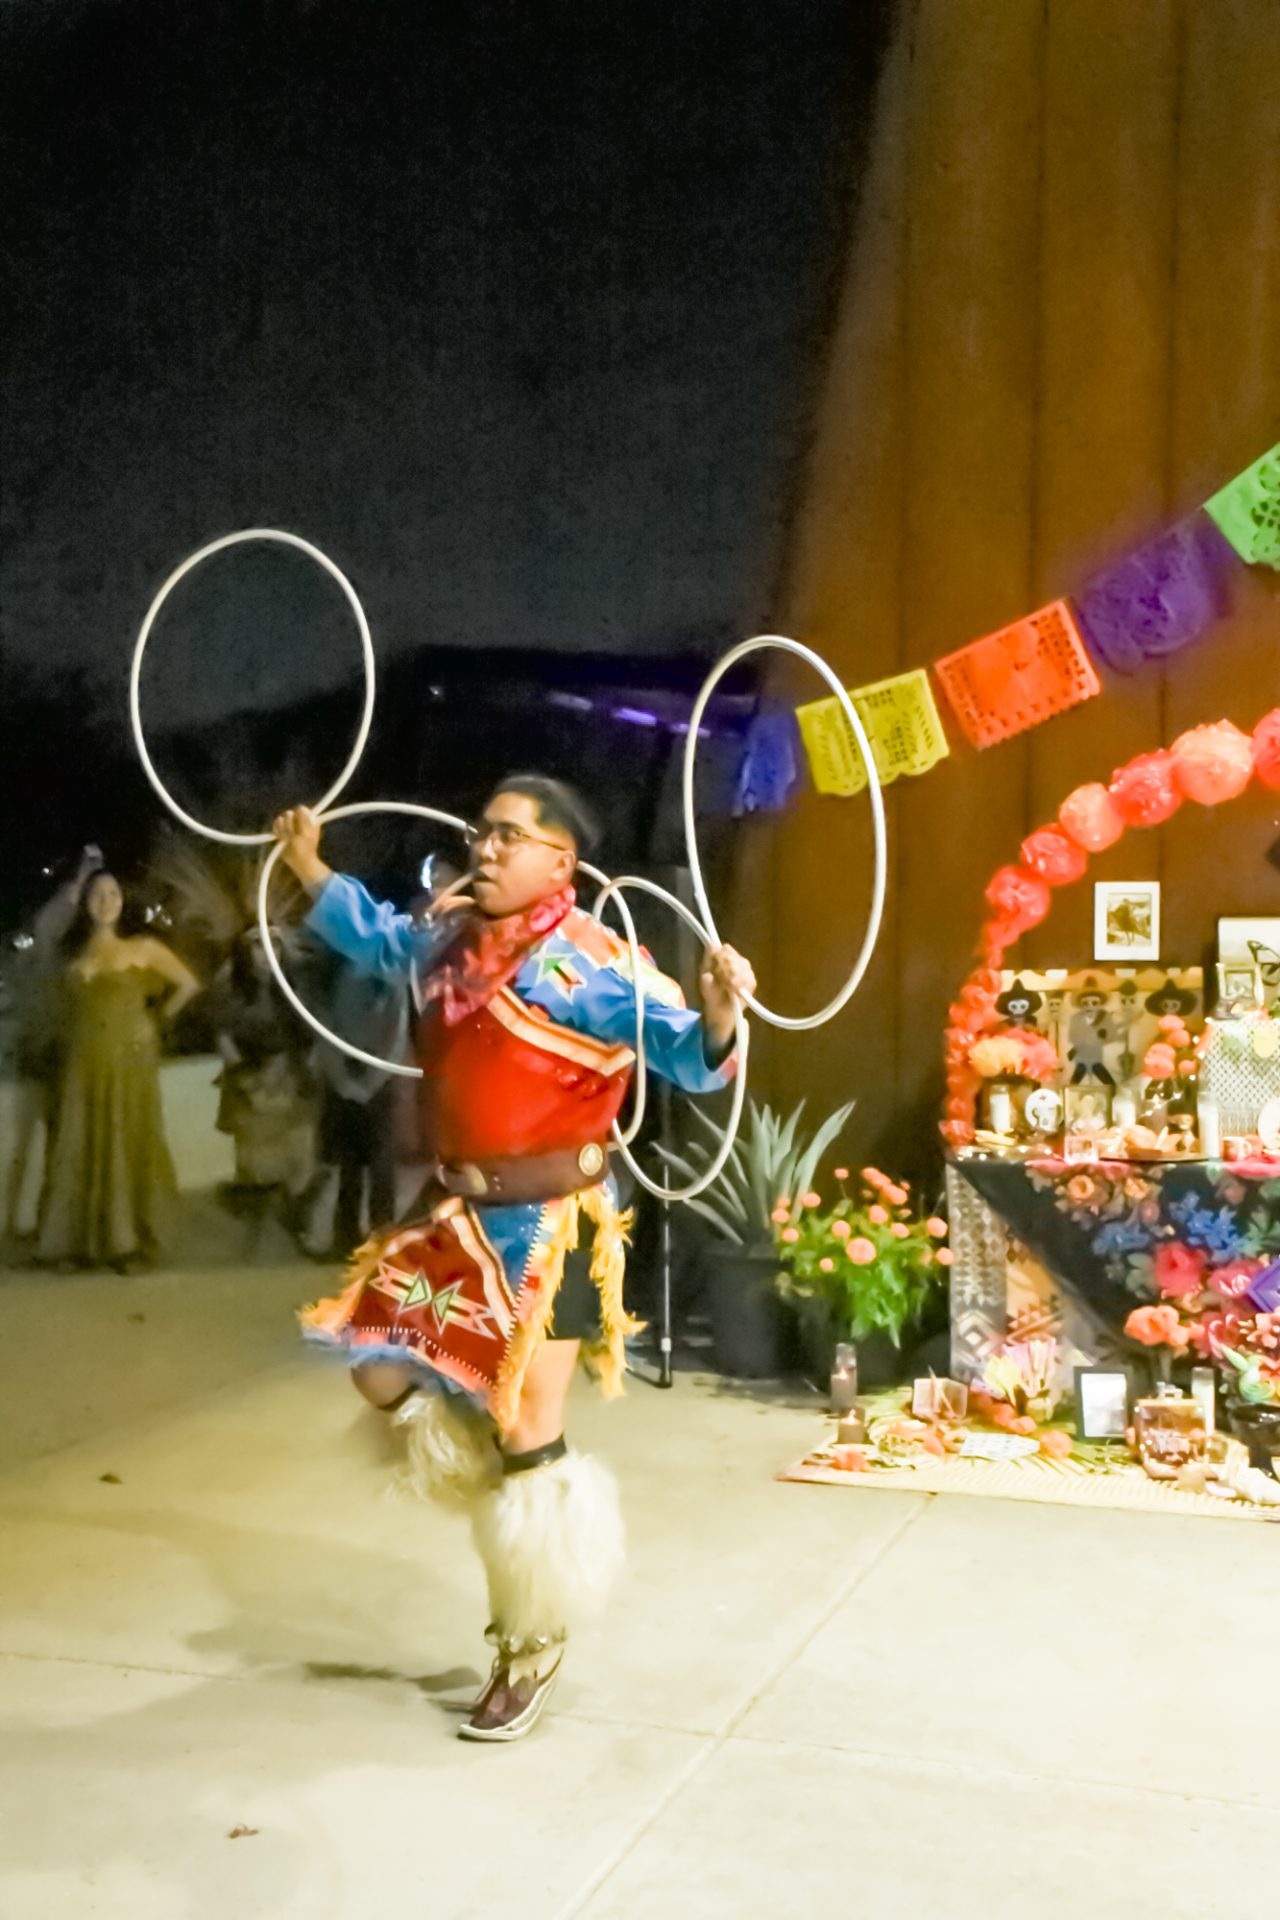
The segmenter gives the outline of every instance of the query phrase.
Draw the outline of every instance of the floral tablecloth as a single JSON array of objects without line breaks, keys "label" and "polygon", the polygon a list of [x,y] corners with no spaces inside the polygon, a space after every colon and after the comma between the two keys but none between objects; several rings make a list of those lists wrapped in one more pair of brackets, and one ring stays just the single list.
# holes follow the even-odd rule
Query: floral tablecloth
[{"label": "floral tablecloth", "polygon": [[1173,1266],[1181,1259],[1211,1273],[1215,1289],[1229,1296],[1238,1277],[1242,1293],[1261,1262],[1280,1255],[1280,1167],[1273,1162],[1227,1163],[1198,1161],[1067,1163],[1051,1158],[1027,1161],[965,1154],[951,1161],[954,1168],[1065,1289],[1081,1297],[1117,1332],[1135,1304],[1160,1297]]}]

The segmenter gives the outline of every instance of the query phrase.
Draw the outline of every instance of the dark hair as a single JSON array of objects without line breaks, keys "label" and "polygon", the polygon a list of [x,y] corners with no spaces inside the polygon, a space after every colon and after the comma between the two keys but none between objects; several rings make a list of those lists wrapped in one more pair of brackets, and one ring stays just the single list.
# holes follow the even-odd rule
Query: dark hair
[{"label": "dark hair", "polygon": [[578,853],[588,857],[597,845],[599,833],[596,817],[583,799],[573,788],[556,779],[536,774],[514,774],[501,780],[490,792],[490,800],[504,793],[519,794],[533,801],[537,808],[538,823],[570,836]]},{"label": "dark hair", "polygon": [[74,917],[60,944],[68,959],[75,959],[82,951],[95,927],[88,910],[88,897],[92,888],[103,878],[114,880],[121,892],[123,904],[118,929],[122,937],[129,937],[144,931],[144,923],[139,909],[120,878],[108,868],[101,867],[88,876],[81,889]]}]

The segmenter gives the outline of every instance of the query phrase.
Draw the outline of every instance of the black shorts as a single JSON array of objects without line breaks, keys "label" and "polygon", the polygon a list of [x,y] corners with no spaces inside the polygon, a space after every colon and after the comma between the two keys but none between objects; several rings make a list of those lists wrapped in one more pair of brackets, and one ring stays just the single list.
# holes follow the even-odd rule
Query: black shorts
[{"label": "black shorts", "polygon": [[589,1276],[593,1250],[590,1245],[572,1250],[566,1255],[561,1283],[554,1302],[552,1322],[549,1332],[549,1339],[598,1341],[602,1334],[599,1290]]}]

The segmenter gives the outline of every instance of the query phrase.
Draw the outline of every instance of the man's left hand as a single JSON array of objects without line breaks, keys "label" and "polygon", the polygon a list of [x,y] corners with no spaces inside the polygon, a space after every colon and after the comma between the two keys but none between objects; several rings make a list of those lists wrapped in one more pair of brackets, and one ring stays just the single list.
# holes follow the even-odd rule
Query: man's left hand
[{"label": "man's left hand", "polygon": [[709,1039],[717,1050],[727,1047],[734,1037],[736,1008],[746,997],[755,994],[757,983],[751,964],[733,948],[726,945],[708,953],[700,979],[700,985],[704,1022]]}]

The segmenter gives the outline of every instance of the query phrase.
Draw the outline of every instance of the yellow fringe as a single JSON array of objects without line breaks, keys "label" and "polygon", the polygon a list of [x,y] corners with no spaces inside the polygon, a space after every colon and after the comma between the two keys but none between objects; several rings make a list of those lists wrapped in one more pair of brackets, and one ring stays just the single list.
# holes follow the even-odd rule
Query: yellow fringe
[{"label": "yellow fringe", "polygon": [[633,1212],[620,1213],[607,1189],[597,1186],[577,1196],[596,1230],[590,1276],[600,1293],[602,1332],[600,1340],[583,1347],[583,1364],[599,1381],[604,1397],[618,1397],[624,1392],[623,1381],[626,1368],[625,1338],[641,1331],[644,1323],[628,1315],[623,1304],[625,1253],[634,1219]]},{"label": "yellow fringe", "polygon": [[509,1430],[516,1420],[524,1378],[528,1368],[547,1335],[568,1252],[577,1248],[579,1236],[579,1194],[549,1203],[548,1211],[553,1213],[546,1235],[535,1244],[530,1259],[526,1284],[537,1288],[529,1317],[517,1323],[500,1366],[488,1405],[501,1434]]}]

